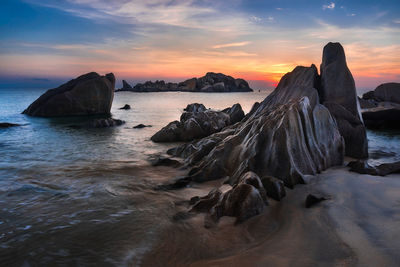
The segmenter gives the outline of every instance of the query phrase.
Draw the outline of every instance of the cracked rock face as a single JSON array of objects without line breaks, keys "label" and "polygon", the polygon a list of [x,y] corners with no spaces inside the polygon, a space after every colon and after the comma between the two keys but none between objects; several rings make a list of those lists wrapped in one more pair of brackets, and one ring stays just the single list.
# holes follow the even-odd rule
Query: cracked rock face
[{"label": "cracked rock face", "polygon": [[31,116],[48,117],[75,116],[105,114],[110,114],[110,111],[114,95],[115,79],[114,75],[112,73],[102,76],[94,72],[92,72],[78,77],[54,89],[50,89],[31,104],[23,113]]}]

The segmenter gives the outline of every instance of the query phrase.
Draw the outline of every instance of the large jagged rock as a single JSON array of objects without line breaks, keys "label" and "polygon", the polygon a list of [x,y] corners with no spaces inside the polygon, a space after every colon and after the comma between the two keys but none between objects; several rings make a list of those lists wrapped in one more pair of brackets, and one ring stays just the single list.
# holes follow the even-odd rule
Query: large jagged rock
[{"label": "large jagged rock", "polygon": [[168,153],[186,158],[187,163],[194,166],[190,171],[187,179],[199,182],[221,178],[228,176],[230,184],[236,184],[240,176],[247,171],[252,171],[261,176],[273,176],[283,181],[289,188],[299,183],[304,183],[303,176],[307,174],[315,174],[331,166],[343,164],[344,142],[338,130],[337,126],[328,109],[319,103],[318,93],[316,88],[318,77],[316,68],[313,64],[311,67],[296,67],[292,72],[285,75],[276,88],[246,119],[233,126],[227,127],[223,131],[197,141],[169,150]]},{"label": "large jagged rock", "polygon": [[122,88],[117,91],[149,92],[160,92],[175,91],[198,92],[251,92],[253,91],[245,80],[241,79],[236,79],[230,76],[219,73],[208,72],[205,76],[198,78],[193,78],[177,83],[167,83],[162,80],[158,80],[154,82],[150,81],[143,83],[139,83],[133,87],[124,84],[123,88]]},{"label": "large jagged rock", "polygon": [[66,83],[57,88],[49,90],[32,103],[23,113],[32,116],[47,117],[76,116],[100,114],[109,114],[112,104],[114,94],[115,78],[112,73],[102,76],[94,72],[92,72],[81,76]]},{"label": "large jagged rock", "polygon": [[205,105],[195,103],[188,105],[185,109],[186,111],[181,116],[180,121],[173,121],[159,131],[151,137],[151,140],[155,142],[165,142],[188,141],[204,137],[219,131],[225,127],[239,121],[244,117],[244,113],[239,103],[222,111],[208,110],[203,106]]},{"label": "large jagged rock", "polygon": [[341,134],[344,138],[346,146],[346,155],[357,158],[368,158],[368,146],[365,127],[362,120],[353,77],[347,66],[344,50],[340,43],[328,43],[323,50],[322,64],[320,68],[321,72],[321,87],[319,88],[321,103],[327,107],[336,120]]}]

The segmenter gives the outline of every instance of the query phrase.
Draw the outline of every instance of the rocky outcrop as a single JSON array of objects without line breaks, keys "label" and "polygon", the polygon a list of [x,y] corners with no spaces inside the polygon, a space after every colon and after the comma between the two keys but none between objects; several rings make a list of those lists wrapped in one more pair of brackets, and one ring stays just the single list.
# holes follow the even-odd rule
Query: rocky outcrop
[{"label": "rocky outcrop", "polygon": [[217,223],[222,216],[230,216],[236,218],[236,223],[240,223],[253,216],[260,214],[268,203],[266,196],[265,190],[258,175],[252,172],[246,172],[240,179],[238,184],[234,185],[232,189],[224,193],[217,189],[212,190],[206,197],[197,198],[191,210],[199,212],[206,212],[205,225],[206,227],[210,227]]},{"label": "rocky outcrop", "polygon": [[379,102],[391,102],[395,103],[400,104],[400,83],[396,83],[395,82],[391,83],[385,83],[378,86],[374,91],[370,91],[366,93],[363,95],[363,99],[368,100],[373,100]]},{"label": "rocky outcrop", "polygon": [[353,161],[348,164],[349,168],[350,167],[349,171],[356,172],[362,174],[366,174],[378,176],[383,176],[394,173],[400,173],[400,161],[389,163],[384,163],[377,166],[373,166],[369,165],[367,161],[359,160],[355,161]]},{"label": "rocky outcrop", "polygon": [[190,104],[185,109],[186,111],[181,116],[180,121],[173,121],[159,131],[151,137],[151,140],[155,142],[165,142],[188,141],[204,137],[219,131],[225,127],[239,121],[244,117],[244,113],[240,105],[236,104],[222,111],[218,111],[207,109],[201,104]]},{"label": "rocky outcrop", "polygon": [[362,114],[366,127],[373,129],[400,129],[400,107],[384,107],[380,106],[375,108],[371,108],[363,110]]},{"label": "rocky outcrop", "polygon": [[66,83],[57,88],[49,90],[32,103],[23,113],[32,116],[47,117],[76,116],[100,114],[109,114],[112,104],[114,94],[115,78],[112,73],[102,76],[94,72],[92,72],[81,76]]},{"label": "rocky outcrop", "polygon": [[326,106],[336,120],[341,134],[344,138],[346,147],[346,155],[357,158],[368,158],[368,146],[365,128],[361,116],[353,77],[347,66],[344,50],[342,46],[338,43],[329,43],[324,47],[321,68],[321,85],[319,91],[322,104]]},{"label": "rocky outcrop", "polygon": [[239,176],[248,171],[253,171],[262,177],[267,176],[273,176],[283,181],[286,186],[291,187],[298,183],[304,183],[303,176],[307,174],[315,174],[331,166],[341,164],[343,160],[344,144],[335,122],[327,108],[320,104],[317,90],[318,80],[317,68],[313,65],[309,67],[297,67],[282,78],[275,91],[254,109],[247,119],[236,125],[225,128],[222,132],[217,133],[198,141],[190,143],[168,151],[168,153],[185,158],[188,164],[193,166],[188,176],[189,180],[199,182],[221,178],[229,177],[229,184],[237,184]]},{"label": "rocky outcrop", "polygon": [[400,83],[386,83],[378,86],[374,91],[370,91],[364,94],[362,98],[362,114],[366,127],[374,129],[400,129]]},{"label": "rocky outcrop", "polygon": [[124,80],[122,80],[123,87],[119,89],[115,90],[115,92],[122,91],[131,91],[133,89],[131,85],[127,82]]},{"label": "rocky outcrop", "polygon": [[175,91],[198,92],[251,92],[253,91],[245,80],[241,79],[236,79],[230,76],[225,75],[221,73],[208,72],[205,76],[198,78],[192,78],[179,83],[167,83],[162,80],[160,81],[158,80],[154,82],[150,81],[143,83],[139,83],[132,88],[130,85],[125,82],[123,88],[116,91],[148,92],[160,92]]}]

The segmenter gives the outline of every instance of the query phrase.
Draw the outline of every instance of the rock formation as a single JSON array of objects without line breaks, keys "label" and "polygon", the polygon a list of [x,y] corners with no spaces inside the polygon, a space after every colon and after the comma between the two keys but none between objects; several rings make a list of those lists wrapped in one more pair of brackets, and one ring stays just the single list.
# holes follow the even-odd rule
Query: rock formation
[{"label": "rock formation", "polygon": [[188,141],[204,137],[219,131],[225,127],[239,121],[244,117],[244,113],[240,105],[236,104],[222,111],[208,110],[203,106],[205,105],[195,103],[189,105],[184,109],[187,110],[181,116],[180,121],[173,121],[159,131],[151,137],[151,140],[155,142],[165,142]]},{"label": "rock formation", "polygon": [[251,92],[253,91],[245,80],[241,79],[234,79],[233,77],[229,76],[219,73],[208,72],[205,76],[198,78],[192,78],[182,82],[178,83],[167,83],[162,80],[160,81],[158,80],[154,82],[148,81],[144,83],[139,83],[132,88],[126,81],[123,81],[123,88],[116,90],[119,91],[146,92],[158,92],[175,91],[198,92]]},{"label": "rock formation", "polygon": [[378,86],[374,91],[370,91],[364,94],[362,98],[362,114],[366,127],[370,128],[389,129],[396,128],[400,128],[400,83],[386,83]]},{"label": "rock formation", "polygon": [[203,212],[208,213],[205,219],[205,226],[210,227],[217,222],[223,216],[229,216],[236,217],[236,223],[239,223],[262,212],[268,203],[266,196],[265,190],[258,175],[253,172],[247,172],[242,175],[238,184],[234,185],[232,189],[224,193],[223,193],[217,189],[211,191],[206,197],[197,198],[197,200],[192,207],[192,211]]},{"label": "rock formation", "polygon": [[389,163],[384,163],[377,166],[373,166],[369,165],[367,161],[359,160],[355,161],[353,161],[348,164],[349,168],[350,166],[350,171],[355,172],[362,174],[366,174],[378,176],[383,176],[394,173],[400,173],[400,161]]},{"label": "rock formation", "polygon": [[206,226],[211,226],[220,217],[225,215],[237,217],[239,221],[260,213],[265,205],[265,195],[280,201],[285,195],[284,185],[291,188],[297,184],[305,182],[305,175],[313,175],[335,165],[342,165],[345,154],[360,158],[367,157],[367,141],[364,125],[360,116],[353,78],[346,64],[343,48],[337,43],[329,43],[324,49],[320,77],[314,64],[309,67],[298,66],[291,72],[283,76],[275,90],[260,103],[256,103],[248,114],[239,122],[209,136],[168,150],[168,154],[185,159],[186,165],[191,168],[186,177],[177,180],[172,184],[160,187],[164,189],[180,188],[191,183],[220,179],[234,187],[225,193],[213,189],[207,197],[193,199],[193,211],[207,211]]},{"label": "rock formation", "polygon": [[114,94],[115,78],[112,73],[102,76],[94,72],[91,72],[70,81],[54,89],[50,89],[31,104],[23,113],[32,116],[47,117],[76,116],[100,114],[109,114],[110,112]]},{"label": "rock formation", "polygon": [[126,104],[122,107],[118,109],[122,110],[130,110],[131,108],[129,104]]},{"label": "rock formation", "polygon": [[321,68],[321,80],[320,95],[321,103],[327,107],[337,122],[339,130],[345,141],[346,155],[357,158],[368,158],[368,146],[365,127],[362,120],[357,97],[354,80],[350,71],[347,66],[344,50],[342,46],[338,43],[329,43],[324,47]]}]

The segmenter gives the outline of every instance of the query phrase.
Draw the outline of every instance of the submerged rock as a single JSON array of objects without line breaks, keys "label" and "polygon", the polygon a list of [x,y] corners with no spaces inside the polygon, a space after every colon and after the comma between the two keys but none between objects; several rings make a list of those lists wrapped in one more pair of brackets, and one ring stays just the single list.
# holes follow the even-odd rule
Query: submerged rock
[{"label": "submerged rock", "polygon": [[210,110],[205,108],[204,105],[195,103],[188,105],[185,109],[186,111],[181,116],[180,121],[173,121],[159,131],[151,137],[151,140],[155,142],[165,142],[188,141],[204,137],[221,130],[227,126],[236,123],[244,117],[244,113],[240,105],[236,104],[231,107],[221,111]]},{"label": "submerged rock", "polygon": [[323,201],[328,199],[328,198],[320,196],[316,196],[312,194],[308,194],[305,201],[305,207],[308,208],[309,208]]},{"label": "submerged rock", "polygon": [[321,103],[327,107],[337,122],[339,130],[345,141],[345,154],[352,157],[359,158],[368,158],[368,146],[365,128],[361,117],[355,85],[353,77],[347,66],[344,50],[340,43],[329,43],[324,47],[321,68],[321,88],[319,88]]},{"label": "submerged rock", "polygon": [[4,122],[2,123],[0,123],[0,128],[6,128],[20,126],[22,125],[18,124]]},{"label": "submerged rock", "polygon": [[94,72],[91,72],[70,81],[54,89],[50,89],[31,104],[23,113],[32,116],[47,117],[76,116],[100,114],[109,114],[110,112],[114,94],[115,78],[112,73],[102,76]]},{"label": "submerged rock", "polygon": [[139,129],[147,127],[152,127],[152,125],[149,125],[139,124],[133,127],[135,129]]},{"label": "submerged rock", "polygon": [[126,104],[122,107],[118,109],[122,110],[130,110],[131,108],[129,104]]}]

